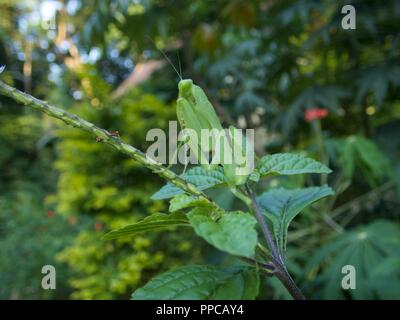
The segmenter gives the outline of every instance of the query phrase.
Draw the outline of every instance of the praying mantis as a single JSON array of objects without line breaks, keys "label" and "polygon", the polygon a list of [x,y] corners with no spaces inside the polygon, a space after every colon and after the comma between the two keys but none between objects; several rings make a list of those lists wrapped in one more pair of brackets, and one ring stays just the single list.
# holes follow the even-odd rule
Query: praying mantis
[{"label": "praying mantis", "polygon": [[[251,172],[252,167],[247,166],[249,158],[253,158],[253,149],[246,139],[243,139],[241,134],[237,135],[238,130],[232,126],[228,130],[224,130],[214,108],[202,88],[194,84],[192,79],[183,79],[181,75],[182,72],[178,72],[174,65],[163,50],[160,51],[180,78],[178,85],[178,97],[176,107],[177,119],[184,133],[184,138],[179,145],[173,156],[173,160],[177,155],[180,149],[187,145],[201,165],[208,169],[212,169],[219,165],[223,166],[225,176],[231,189],[235,190],[237,185],[244,184]],[[209,154],[214,152],[212,159],[208,162]],[[244,170],[238,170],[243,168],[243,158],[245,161],[245,166]],[[203,135],[205,129],[207,134]],[[186,162],[184,172],[187,166]]]},{"label": "praying mantis", "polygon": [[[237,129],[232,126],[228,130],[224,130],[216,113],[205,93],[199,86],[195,85],[191,79],[181,79],[178,85],[179,93],[176,107],[177,117],[181,127],[185,130],[190,130],[192,134],[188,134],[185,141],[187,142],[188,146],[202,165],[209,169],[222,164],[229,185],[233,186],[242,184],[246,181],[248,174],[238,174],[238,168],[242,166],[242,159],[247,157],[250,150],[248,145],[243,146],[243,141],[242,136],[236,135]],[[219,157],[212,157],[211,161],[208,161],[208,156],[211,151]],[[193,139],[193,134],[198,137]],[[231,161],[226,161],[226,158],[231,159]],[[206,135],[202,134],[206,131]]]}]

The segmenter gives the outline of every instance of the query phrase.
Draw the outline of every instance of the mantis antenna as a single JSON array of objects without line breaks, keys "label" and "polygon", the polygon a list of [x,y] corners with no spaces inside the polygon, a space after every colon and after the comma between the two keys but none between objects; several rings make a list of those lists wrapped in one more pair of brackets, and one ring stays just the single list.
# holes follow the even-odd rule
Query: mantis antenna
[{"label": "mantis antenna", "polygon": [[[149,36],[148,37],[153,44],[156,49],[161,52],[161,53],[168,62],[172,67],[176,74],[179,76],[180,80],[182,80],[183,79],[181,73],[179,73],[175,66],[166,54],[162,49],[157,48],[155,41]],[[179,61],[179,69],[180,67],[180,59]],[[179,60],[179,55],[178,58]]]},{"label": "mantis antenna", "polygon": [[182,72],[181,63],[180,59],[179,52],[177,52],[178,63],[180,75],[180,79],[182,80]]}]

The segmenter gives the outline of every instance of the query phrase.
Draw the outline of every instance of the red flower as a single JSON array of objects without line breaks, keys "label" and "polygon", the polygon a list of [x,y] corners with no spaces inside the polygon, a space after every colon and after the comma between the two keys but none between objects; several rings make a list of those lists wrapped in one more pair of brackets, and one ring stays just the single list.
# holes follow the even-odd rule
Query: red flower
[{"label": "red flower", "polygon": [[327,109],[321,108],[312,108],[306,110],[305,115],[304,117],[307,122],[310,122],[317,119],[321,119],[326,118],[329,112]]},{"label": "red flower", "polygon": [[95,222],[94,227],[95,230],[97,231],[101,231],[103,227],[102,223],[100,222]]},{"label": "red flower", "polygon": [[55,212],[50,210],[47,211],[47,216],[48,218],[52,218],[55,214]]}]

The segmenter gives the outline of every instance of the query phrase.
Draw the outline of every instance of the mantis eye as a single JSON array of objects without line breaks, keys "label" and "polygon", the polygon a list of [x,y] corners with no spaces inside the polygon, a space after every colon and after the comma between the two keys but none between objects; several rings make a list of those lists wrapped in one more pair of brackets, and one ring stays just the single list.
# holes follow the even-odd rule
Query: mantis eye
[{"label": "mantis eye", "polygon": [[189,97],[191,94],[191,90],[193,85],[193,81],[190,79],[184,79],[180,81],[178,85],[179,91],[182,97]]}]

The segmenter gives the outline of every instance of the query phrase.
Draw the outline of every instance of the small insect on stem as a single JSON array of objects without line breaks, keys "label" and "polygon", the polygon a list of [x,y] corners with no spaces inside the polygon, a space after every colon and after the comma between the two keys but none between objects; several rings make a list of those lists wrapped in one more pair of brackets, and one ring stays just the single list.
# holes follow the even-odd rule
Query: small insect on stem
[{"label": "small insect on stem", "polygon": [[116,137],[120,137],[119,131],[108,131],[109,136]]},{"label": "small insect on stem", "polygon": [[[109,137],[115,137],[119,138],[120,136],[120,135],[119,131],[110,131],[104,130]],[[96,142],[100,142],[104,141],[104,138],[98,136],[97,138],[96,136]]]}]

